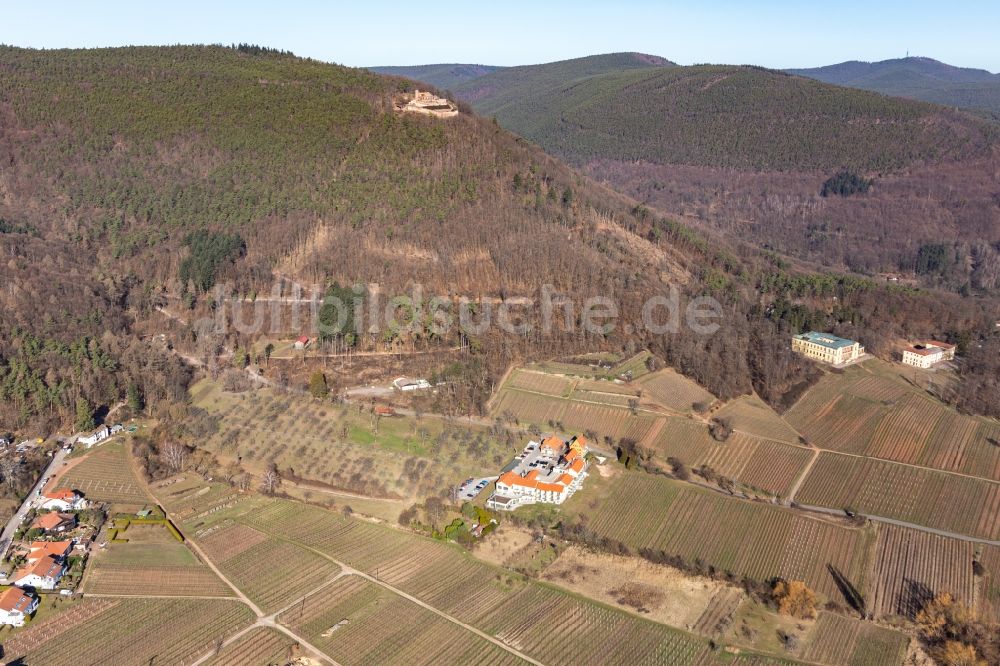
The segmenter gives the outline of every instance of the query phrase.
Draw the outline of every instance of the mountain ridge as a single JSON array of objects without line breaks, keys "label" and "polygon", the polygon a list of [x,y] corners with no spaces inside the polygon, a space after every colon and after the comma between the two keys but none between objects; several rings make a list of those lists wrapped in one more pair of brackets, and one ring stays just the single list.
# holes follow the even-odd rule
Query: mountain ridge
[{"label": "mountain ridge", "polygon": [[928,57],[908,57],[873,62],[849,61],[821,67],[785,69],[786,72],[833,84],[869,90],[885,94],[963,108],[980,112],[994,119],[1000,119],[1000,75],[983,69],[958,67]]}]

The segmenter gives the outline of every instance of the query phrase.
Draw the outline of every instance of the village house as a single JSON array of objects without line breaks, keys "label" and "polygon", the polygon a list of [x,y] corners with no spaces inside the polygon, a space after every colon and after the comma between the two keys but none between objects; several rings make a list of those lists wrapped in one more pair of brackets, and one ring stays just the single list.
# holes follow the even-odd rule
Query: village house
[{"label": "village house", "polygon": [[809,331],[792,337],[792,350],[812,359],[837,366],[846,364],[857,360],[865,354],[865,349],[858,342],[838,337],[831,334]]},{"label": "village house", "polygon": [[941,362],[954,359],[956,345],[935,341],[928,341],[922,343],[918,343],[904,349],[902,353],[902,362],[908,365],[925,369],[929,368]]},{"label": "village house", "polygon": [[65,573],[66,567],[63,561],[51,555],[46,555],[33,563],[19,569],[12,575],[12,582],[19,587],[30,587],[35,589],[50,590],[54,589]]},{"label": "village house", "polygon": [[587,475],[588,464],[585,456],[588,449],[586,439],[577,435],[567,441],[555,436],[548,436],[540,442],[530,442],[526,448],[524,456],[518,460],[514,468],[502,474],[496,482],[496,491],[487,501],[488,507],[500,510],[512,510],[523,505],[539,503],[562,504],[580,488]]},{"label": "village house", "polygon": [[0,624],[18,627],[23,626],[26,619],[34,613],[39,603],[39,598],[17,587],[10,587],[0,595]]},{"label": "village house", "polygon": [[307,348],[311,343],[310,337],[305,336],[301,336],[297,338],[294,344],[294,349],[299,350],[303,350]]},{"label": "village house", "polygon": [[68,540],[63,541],[33,541],[29,547],[29,552],[26,558],[28,564],[33,564],[48,557],[54,557],[61,562],[67,557],[72,550],[74,541]]},{"label": "village house", "polygon": [[77,520],[75,514],[55,511],[51,511],[38,516],[33,522],[31,527],[35,529],[40,529],[47,533],[53,533],[66,531],[75,527]]},{"label": "village house", "polygon": [[111,436],[111,432],[107,425],[103,425],[87,435],[80,436],[77,441],[84,444],[89,448]]},{"label": "village house", "polygon": [[86,500],[78,492],[71,490],[60,490],[56,491],[50,491],[42,495],[38,503],[38,508],[53,511],[63,511],[78,510],[86,508]]}]

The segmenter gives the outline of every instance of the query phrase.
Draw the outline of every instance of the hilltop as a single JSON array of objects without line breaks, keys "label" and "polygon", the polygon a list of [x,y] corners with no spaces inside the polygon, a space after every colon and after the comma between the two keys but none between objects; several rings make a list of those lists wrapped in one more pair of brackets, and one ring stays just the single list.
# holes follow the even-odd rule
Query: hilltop
[{"label": "hilltop", "polygon": [[493,72],[459,86],[454,92],[481,114],[495,116],[503,124],[571,162],[582,163],[595,158],[648,161],[653,163],[753,169],[810,170],[848,166],[866,170],[895,169],[919,163],[986,155],[996,138],[996,129],[975,119],[936,107],[859,91],[847,90],[761,68],[705,65],[686,67],[640,67],[628,71],[586,70],[583,59]]},{"label": "hilltop", "polygon": [[822,67],[786,70],[787,72],[833,84],[869,90],[886,94],[978,111],[1000,120],[1000,75],[980,69],[956,67],[927,57],[907,57],[874,62],[850,61]]},{"label": "hilltop", "polygon": [[447,63],[418,66],[382,66],[368,67],[369,71],[380,74],[403,77],[422,82],[428,83],[441,90],[449,90],[458,85],[485,75],[503,68],[498,66],[470,64]]}]

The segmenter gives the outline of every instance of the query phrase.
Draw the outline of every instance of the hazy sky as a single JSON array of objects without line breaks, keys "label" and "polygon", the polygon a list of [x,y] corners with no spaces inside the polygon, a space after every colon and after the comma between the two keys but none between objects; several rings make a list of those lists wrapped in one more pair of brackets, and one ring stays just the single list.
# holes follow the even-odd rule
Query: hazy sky
[{"label": "hazy sky", "polygon": [[952,64],[1000,71],[1000,1],[940,2],[890,0],[836,1],[747,0],[574,2],[536,0],[497,2],[379,2],[259,1],[225,2],[177,0],[99,2],[31,0],[19,2],[5,1],[0,12],[0,43],[47,48],[149,44],[250,42],[291,50],[300,55],[357,66],[441,62],[465,62],[504,65],[527,64],[616,51],[638,51],[659,55],[683,64],[699,63],[754,64],[777,68],[824,65],[851,59],[876,60],[913,55],[930,56]]}]

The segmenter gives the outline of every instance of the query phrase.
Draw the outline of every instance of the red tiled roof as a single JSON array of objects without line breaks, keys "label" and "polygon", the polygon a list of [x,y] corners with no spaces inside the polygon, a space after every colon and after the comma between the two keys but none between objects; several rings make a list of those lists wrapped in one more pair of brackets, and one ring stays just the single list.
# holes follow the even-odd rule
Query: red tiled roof
[{"label": "red tiled roof", "polygon": [[65,523],[70,523],[74,522],[75,518],[72,514],[66,514],[55,512],[49,512],[38,517],[31,526],[45,530],[51,530]]},{"label": "red tiled roof", "polygon": [[18,570],[12,580],[16,581],[33,574],[42,577],[49,577],[56,578],[61,571],[63,565],[58,562],[57,558],[51,555],[47,555],[36,562]]},{"label": "red tiled roof", "polygon": [[53,491],[45,494],[45,498],[50,500],[57,499],[65,500],[71,502],[77,498],[77,494],[74,490],[63,489],[65,490]]},{"label": "red tiled roof", "polygon": [[25,613],[33,602],[33,598],[17,587],[12,587],[0,594],[0,610],[10,612],[16,610]]},{"label": "red tiled roof", "polygon": [[38,541],[32,542],[29,548],[30,552],[28,558],[28,562],[33,562],[39,559],[50,556],[60,558],[64,556],[72,547],[72,541],[61,541],[52,542],[44,541]]},{"label": "red tiled roof", "polygon": [[547,448],[555,450],[560,451],[565,447],[565,442],[560,438],[555,436],[551,436],[545,439],[544,439],[540,446],[543,448]]}]

